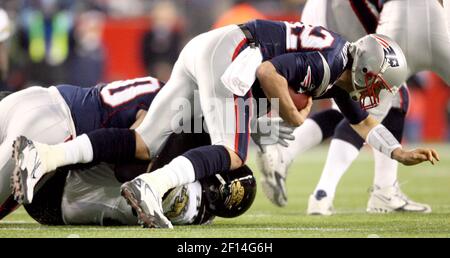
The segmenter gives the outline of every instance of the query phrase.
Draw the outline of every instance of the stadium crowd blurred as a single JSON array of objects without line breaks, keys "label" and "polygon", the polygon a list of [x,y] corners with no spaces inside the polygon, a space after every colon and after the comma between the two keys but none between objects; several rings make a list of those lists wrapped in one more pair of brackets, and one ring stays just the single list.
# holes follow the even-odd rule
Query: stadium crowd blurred
[{"label": "stadium crowd blurred", "polygon": [[[9,69],[6,79],[0,83],[0,90],[16,91],[32,85],[48,86],[58,84],[71,84],[88,87],[103,82],[149,75],[165,80],[169,78],[171,70],[180,50],[189,39],[212,28],[257,18],[298,21],[304,4],[305,0],[121,0],[1,0],[0,7],[7,11],[11,22],[12,36],[7,43],[9,51]],[[411,100],[405,135],[406,141],[413,142],[425,140],[432,141],[450,141],[450,89],[433,73],[423,72],[410,81]],[[318,108],[322,108],[328,104],[323,103]]]}]

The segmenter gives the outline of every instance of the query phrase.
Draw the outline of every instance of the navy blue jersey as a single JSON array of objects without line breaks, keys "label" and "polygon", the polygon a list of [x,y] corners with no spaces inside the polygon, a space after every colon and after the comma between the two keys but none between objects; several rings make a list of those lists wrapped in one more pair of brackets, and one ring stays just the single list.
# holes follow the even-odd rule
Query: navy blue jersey
[{"label": "navy blue jersey", "polygon": [[329,31],[322,27],[307,25],[300,22],[295,23],[260,20],[254,20],[246,24],[259,45],[263,56],[263,61],[270,61],[274,66],[279,74],[285,78],[291,88],[300,93],[306,93],[310,95],[315,99],[322,98],[334,98],[344,115],[353,123],[358,123],[365,119],[368,114],[359,107],[359,103],[352,101],[348,94],[344,91],[333,85],[340,76],[347,69],[348,59],[347,53],[350,43],[336,33]]},{"label": "navy blue jersey", "polygon": [[76,130],[77,136],[101,128],[130,128],[136,120],[136,115],[139,110],[148,110],[151,103],[163,84],[156,79],[151,77],[144,77],[131,80],[117,81],[107,84],[98,85],[91,88],[85,88],[69,85],[59,85],[57,88],[69,106]]},{"label": "navy blue jersey", "polygon": [[349,43],[339,35],[333,32],[327,30],[322,27],[316,27],[304,24],[300,22],[294,23],[269,21],[263,20],[256,20],[246,24],[255,37],[261,49],[264,61],[269,60],[275,67],[280,74],[287,79],[289,86],[295,90],[302,93],[306,92],[317,97],[325,93],[329,85],[334,83],[337,78],[343,73],[347,64],[347,50]]}]

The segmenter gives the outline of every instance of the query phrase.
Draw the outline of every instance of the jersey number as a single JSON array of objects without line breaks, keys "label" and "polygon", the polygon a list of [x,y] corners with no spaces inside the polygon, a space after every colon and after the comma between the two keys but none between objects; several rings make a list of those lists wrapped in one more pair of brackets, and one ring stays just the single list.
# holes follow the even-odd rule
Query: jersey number
[{"label": "jersey number", "polygon": [[109,84],[103,87],[100,93],[104,103],[112,107],[116,107],[122,105],[131,101],[145,94],[152,93],[160,89],[160,85],[158,80],[154,78],[150,77],[144,77],[131,80],[120,81],[116,81]]},{"label": "jersey number", "polygon": [[287,44],[286,48],[288,51],[309,50],[322,50],[331,46],[334,42],[334,38],[332,34],[326,30],[321,27],[315,27],[298,22],[294,23],[290,23],[286,22],[287,34],[286,42]]}]

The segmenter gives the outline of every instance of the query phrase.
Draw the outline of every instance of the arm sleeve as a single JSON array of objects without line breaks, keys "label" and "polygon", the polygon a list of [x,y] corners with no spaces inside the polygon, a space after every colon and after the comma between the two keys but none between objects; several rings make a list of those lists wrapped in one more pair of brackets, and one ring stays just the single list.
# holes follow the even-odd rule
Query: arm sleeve
[{"label": "arm sleeve", "polygon": [[350,124],[358,124],[367,118],[369,114],[361,108],[359,103],[352,100],[349,95],[346,91],[334,85],[323,97],[333,98],[343,115],[348,120]]}]

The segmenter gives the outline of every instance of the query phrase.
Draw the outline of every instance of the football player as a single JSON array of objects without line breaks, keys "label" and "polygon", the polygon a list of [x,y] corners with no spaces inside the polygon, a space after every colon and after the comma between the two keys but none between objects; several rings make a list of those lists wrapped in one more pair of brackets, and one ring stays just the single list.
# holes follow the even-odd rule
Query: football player
[{"label": "football player", "polygon": [[147,77],[130,80],[113,82],[108,84],[103,84],[90,88],[82,88],[69,85],[61,85],[47,88],[39,87],[28,88],[5,97],[0,103],[0,219],[18,207],[11,194],[10,181],[14,167],[14,161],[11,156],[13,149],[12,145],[15,138],[22,135],[51,144],[55,144],[67,141],[77,135],[85,133],[101,128],[129,128],[135,126],[142,121],[149,106],[160,89],[163,83],[152,77]]},{"label": "football player", "polygon": [[[450,39],[446,26],[442,6],[436,1],[406,1],[338,0],[332,1],[316,0],[307,2],[301,19],[306,23],[324,26],[339,33],[351,41],[364,35],[376,32],[384,34],[396,40],[404,51],[408,64],[408,77],[424,69],[433,70],[450,84],[450,72],[446,67],[450,59],[449,43]],[[276,205],[283,206],[287,204],[287,195],[285,181],[289,165],[296,156],[333,135],[327,160],[319,183],[309,199],[307,214],[331,215],[334,211],[332,205],[337,184],[344,173],[355,159],[365,140],[352,131],[350,125],[336,109],[315,114],[295,131],[296,141],[287,149],[276,146],[268,146],[265,153],[260,153],[260,164],[265,175],[261,185],[268,198]],[[397,171],[398,163],[374,149],[375,165],[375,178],[367,208],[367,212],[381,212],[404,211],[430,213],[431,206],[412,201],[401,191],[397,182]],[[395,136],[401,142],[404,121],[409,101],[406,86],[400,88],[399,93],[391,96],[387,95],[379,106],[369,110],[370,114],[379,119]],[[430,18],[426,23],[414,17],[425,16]]]},{"label": "football player", "polygon": [[[68,85],[60,85],[48,88],[38,87],[33,87],[11,94],[7,92],[0,92],[0,119],[1,123],[0,128],[0,220],[16,209],[18,205],[11,194],[10,181],[14,166],[14,161],[11,157],[13,140],[21,134],[50,144],[62,143],[79,135],[92,132],[92,137],[107,137],[111,130],[120,133],[126,128],[135,128],[143,119],[148,108],[164,83],[152,77],[145,77],[122,81],[117,81],[107,84],[101,84],[91,88],[84,88]],[[84,159],[83,153],[74,152],[69,155],[74,159]],[[118,173],[116,177],[130,180],[135,177]],[[120,163],[119,159],[110,159],[105,161],[111,164]],[[102,128],[106,136],[92,131]],[[291,132],[287,127],[285,137],[289,137]],[[120,138],[119,141],[126,141],[126,138]],[[89,171],[95,171],[100,170],[94,168]],[[101,152],[111,151],[106,149]],[[107,167],[102,165],[101,169]]]},{"label": "football player", "polygon": [[[162,207],[162,196],[169,189],[204,178],[216,173],[237,169],[245,164],[250,134],[250,123],[255,116],[253,97],[268,99],[284,121],[292,126],[300,126],[308,116],[312,103],[311,96],[304,110],[297,110],[289,94],[288,87],[298,92],[306,93],[315,98],[333,98],[354,129],[373,146],[388,156],[407,165],[413,165],[426,161],[439,160],[436,151],[428,148],[420,148],[410,151],[404,150],[392,134],[363,109],[378,105],[380,90],[395,91],[405,79],[407,66],[403,53],[396,43],[387,37],[380,35],[370,35],[350,43],[337,34],[320,27],[309,26],[299,22],[295,23],[256,20],[240,25],[232,25],[213,30],[195,37],[182,50],[168,82],[155,99],[141,125],[135,130],[129,130],[126,137],[122,131],[101,138],[82,136],[83,140],[74,139],[71,144],[52,146],[31,141],[22,136],[15,143],[16,170],[13,176],[13,190],[18,201],[31,202],[36,184],[44,174],[63,165],[113,158],[129,159],[136,158],[147,160],[156,157],[168,136],[181,127],[179,108],[167,107],[171,102],[181,99],[193,104],[195,95],[198,90],[201,109],[199,114],[188,110],[189,118],[202,114],[213,144],[190,150],[174,159],[161,169],[142,175],[122,185],[122,194],[130,203],[144,225],[148,227],[171,228],[171,223],[164,215]],[[75,161],[65,156],[72,152],[83,153],[83,157]],[[150,123],[162,117],[157,123]]]},{"label": "football player", "polygon": [[[101,163],[98,165],[84,169],[62,169],[46,180],[34,197],[33,203],[24,205],[28,214],[41,224],[52,225],[138,225],[137,218],[120,194],[121,183],[116,176],[120,173],[119,180],[132,180],[137,175],[145,173],[147,168],[141,164],[115,165]],[[250,169],[246,165],[238,170],[217,175],[172,189],[163,196],[163,207],[164,213],[173,225],[194,225],[211,223],[215,216],[230,218],[237,217],[249,209],[254,200],[256,192],[256,182]],[[181,134],[172,134],[161,154],[152,164],[150,170],[153,171],[167,163],[181,152],[194,147],[209,144],[209,137],[206,133],[196,134]],[[124,170],[129,170],[125,174]]]}]

